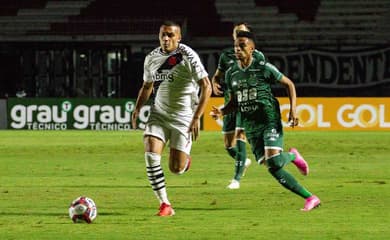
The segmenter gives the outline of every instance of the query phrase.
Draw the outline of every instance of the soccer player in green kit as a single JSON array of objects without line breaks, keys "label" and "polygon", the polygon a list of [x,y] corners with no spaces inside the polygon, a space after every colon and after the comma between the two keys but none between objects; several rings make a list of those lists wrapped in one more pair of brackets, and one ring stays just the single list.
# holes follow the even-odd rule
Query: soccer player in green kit
[{"label": "soccer player in green kit", "polygon": [[286,87],[290,101],[290,106],[289,123],[291,127],[298,126],[298,119],[296,116],[296,95],[295,86],[292,81],[281,73],[276,67],[253,55],[253,51],[255,51],[255,37],[251,32],[237,32],[237,37],[234,44],[235,53],[238,60],[225,74],[227,88],[230,94],[230,101],[221,109],[213,107],[211,114],[213,118],[217,118],[233,111],[240,112],[241,123],[245,130],[248,141],[256,158],[258,161],[264,159],[269,171],[274,178],[284,187],[305,199],[305,206],[300,210],[309,211],[320,205],[320,199],[298,183],[294,177],[282,167],[292,161],[303,175],[307,175],[310,172],[307,164],[296,148],[292,148],[287,152],[283,152],[283,129],[279,104],[278,100],[273,95],[271,89],[271,84],[276,83],[280,83]]},{"label": "soccer player in green kit", "polygon": [[[235,161],[235,169],[233,178],[227,188],[230,189],[239,189],[241,177],[245,174],[246,169],[251,165],[251,161],[246,154],[246,141],[245,134],[238,121],[237,123],[236,113],[232,111],[232,113],[225,115],[223,119],[223,124],[222,131],[224,135],[224,144],[228,153]],[[219,58],[218,67],[212,79],[213,93],[218,96],[224,96],[225,103],[229,102],[230,96],[228,92],[223,90],[227,87],[224,81],[224,75],[230,66],[236,62],[236,57],[234,52],[234,48],[228,48],[223,50]],[[246,23],[236,23],[233,29],[233,40],[235,40],[238,31],[251,31],[250,26]],[[257,50],[252,53],[258,58],[265,60],[264,54]]]}]

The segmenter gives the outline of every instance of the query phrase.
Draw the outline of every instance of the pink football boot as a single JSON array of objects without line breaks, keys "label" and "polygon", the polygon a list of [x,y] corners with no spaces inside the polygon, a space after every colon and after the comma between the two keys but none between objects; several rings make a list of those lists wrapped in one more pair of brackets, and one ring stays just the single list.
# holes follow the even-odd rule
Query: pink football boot
[{"label": "pink football boot", "polygon": [[306,197],[304,208],[300,210],[305,211],[309,211],[320,206],[321,202],[319,198],[317,196],[313,195],[311,196],[307,198]]},{"label": "pink football boot", "polygon": [[289,152],[295,154],[295,160],[292,161],[295,166],[297,167],[301,174],[306,176],[307,175],[309,174],[309,167],[307,163],[304,159],[300,154],[296,148],[290,148]]}]

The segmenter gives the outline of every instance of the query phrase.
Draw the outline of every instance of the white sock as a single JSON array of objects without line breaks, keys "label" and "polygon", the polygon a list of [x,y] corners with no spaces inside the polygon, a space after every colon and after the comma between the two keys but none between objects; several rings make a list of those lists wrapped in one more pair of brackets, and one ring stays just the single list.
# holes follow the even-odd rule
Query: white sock
[{"label": "white sock", "polygon": [[166,190],[164,173],[162,168],[161,165],[161,155],[159,155],[155,153],[149,152],[145,152],[145,159],[147,174],[149,181],[156,196],[160,202],[160,204],[163,203],[170,204],[167,194]]}]

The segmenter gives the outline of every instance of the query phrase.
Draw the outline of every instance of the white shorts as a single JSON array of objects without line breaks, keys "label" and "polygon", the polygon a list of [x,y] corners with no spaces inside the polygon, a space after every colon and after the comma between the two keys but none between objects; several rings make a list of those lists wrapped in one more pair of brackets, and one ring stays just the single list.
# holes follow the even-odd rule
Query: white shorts
[{"label": "white shorts", "polygon": [[168,119],[161,115],[156,113],[151,114],[145,127],[144,136],[147,135],[154,136],[160,139],[165,143],[169,142],[169,147],[179,150],[189,155],[192,147],[192,142],[191,133],[188,133],[189,123],[187,127],[187,125],[183,124],[183,121],[168,120]]}]

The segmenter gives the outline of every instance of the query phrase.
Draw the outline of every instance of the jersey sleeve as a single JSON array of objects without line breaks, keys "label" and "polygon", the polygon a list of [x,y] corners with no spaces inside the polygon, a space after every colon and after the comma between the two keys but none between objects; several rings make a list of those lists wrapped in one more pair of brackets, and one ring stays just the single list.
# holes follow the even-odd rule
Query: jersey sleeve
[{"label": "jersey sleeve", "polygon": [[235,105],[237,105],[237,101],[234,90],[233,91],[232,80],[232,74],[234,66],[230,66],[232,67],[228,68],[225,74],[225,79],[224,79],[226,84],[225,93],[225,104],[230,101]]},{"label": "jersey sleeve", "polygon": [[278,82],[282,79],[283,75],[275,66],[268,62],[265,65],[265,75],[269,80],[272,83]]},{"label": "jersey sleeve", "polygon": [[218,61],[218,65],[217,69],[222,72],[225,73],[234,63],[236,59],[235,55],[234,48],[225,48],[227,49],[223,49]]},{"label": "jersey sleeve", "polygon": [[231,93],[232,92],[231,79],[231,68],[227,69],[227,70],[224,77],[225,77],[224,81],[226,85],[225,87],[225,91],[228,93]]},{"label": "jersey sleeve", "polygon": [[144,61],[144,65],[143,80],[145,82],[152,82],[153,80],[150,70],[149,64],[150,58],[150,56],[146,56]]},{"label": "jersey sleeve", "polygon": [[254,57],[259,61],[266,61],[264,54],[260,51],[256,50],[253,52]]},{"label": "jersey sleeve", "polygon": [[197,53],[193,52],[193,57],[194,57],[192,61],[189,62],[191,62],[191,66],[193,71],[192,76],[194,80],[199,81],[199,80],[205,78],[203,77],[208,77],[208,72],[206,71],[204,66],[200,59],[199,55]]},{"label": "jersey sleeve", "polygon": [[222,72],[226,72],[228,68],[227,59],[226,53],[224,52],[222,52],[220,56],[218,61],[218,65],[217,69]]}]

